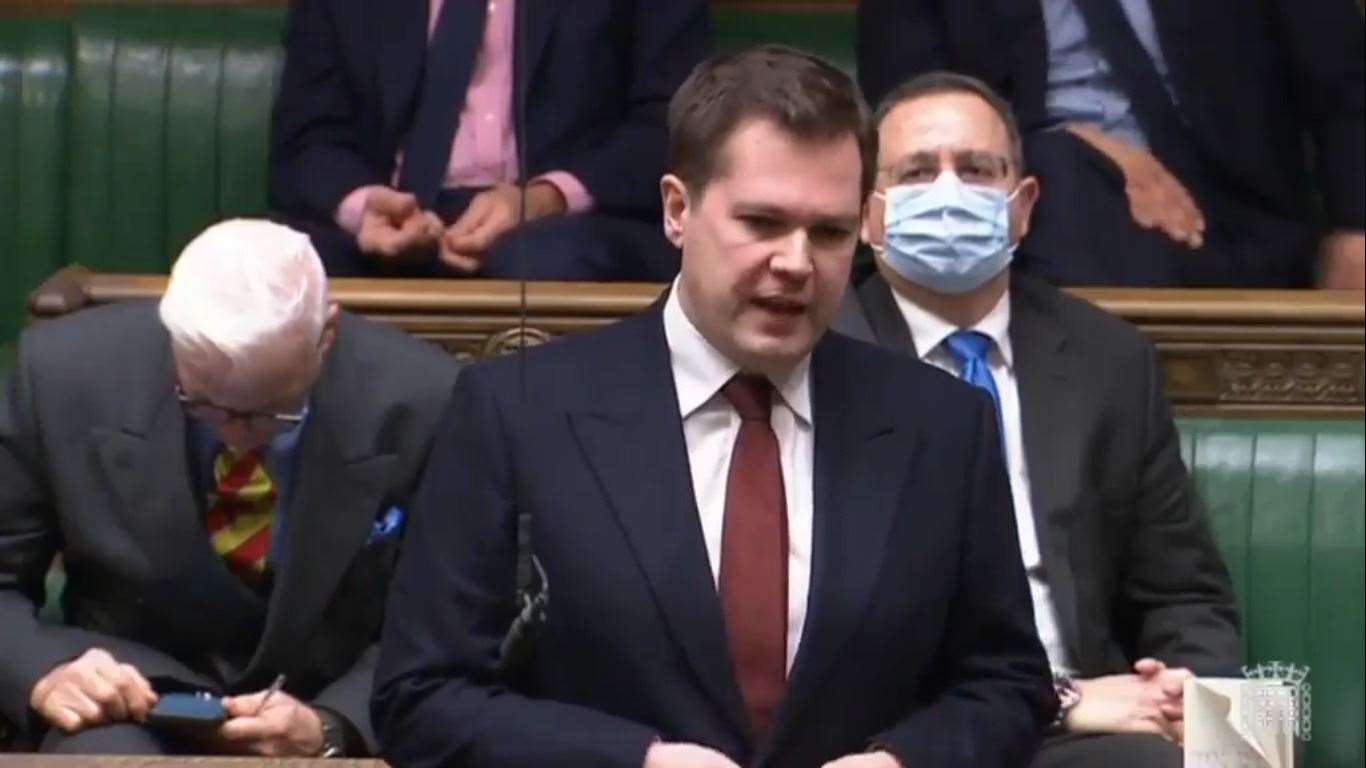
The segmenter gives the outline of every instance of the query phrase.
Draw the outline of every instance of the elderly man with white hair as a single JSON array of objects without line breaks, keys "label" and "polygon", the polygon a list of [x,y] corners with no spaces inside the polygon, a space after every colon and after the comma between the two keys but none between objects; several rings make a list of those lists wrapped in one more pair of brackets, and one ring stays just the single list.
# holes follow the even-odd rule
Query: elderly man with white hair
[{"label": "elderly man with white hair", "polygon": [[[302,756],[370,753],[375,742],[367,710],[384,601],[407,510],[458,369],[448,356],[399,332],[344,313],[329,302],[322,266],[307,237],[271,222],[238,220],[211,226],[181,253],[159,306],[142,301],[109,305],[31,327],[21,339],[18,361],[0,396],[0,715],[43,751],[91,753],[235,753]],[[171,728],[148,712],[171,692],[203,692],[222,697],[223,721],[193,730]],[[60,625],[39,619],[46,574],[59,553],[66,572]]]}]

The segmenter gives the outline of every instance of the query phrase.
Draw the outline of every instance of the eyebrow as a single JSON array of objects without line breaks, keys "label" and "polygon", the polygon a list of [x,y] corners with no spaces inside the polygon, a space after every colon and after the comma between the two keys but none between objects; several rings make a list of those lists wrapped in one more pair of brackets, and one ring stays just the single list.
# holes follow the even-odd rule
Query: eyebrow
[{"label": "eyebrow", "polygon": [[[931,150],[922,150],[906,154],[880,169],[885,172],[895,172],[921,163],[932,162],[937,163],[943,148]],[[1008,158],[992,150],[968,148],[948,148],[948,153],[956,159],[962,157],[968,157],[980,159],[1004,160],[1009,164]]]},{"label": "eyebrow", "polygon": [[797,221],[810,225],[829,226],[845,229],[856,229],[861,221],[861,211],[845,215],[818,213],[805,214],[769,204],[740,202],[733,205],[732,214],[736,216],[754,216],[779,220],[786,222]]}]

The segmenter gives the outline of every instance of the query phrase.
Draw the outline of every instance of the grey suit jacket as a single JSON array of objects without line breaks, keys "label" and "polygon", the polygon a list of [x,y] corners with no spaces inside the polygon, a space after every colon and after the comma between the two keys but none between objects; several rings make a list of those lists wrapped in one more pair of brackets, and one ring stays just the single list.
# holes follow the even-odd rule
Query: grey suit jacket
[{"label": "grey suit jacket", "polygon": [[[1242,657],[1239,622],[1228,574],[1209,533],[1205,513],[1180,456],[1178,436],[1164,393],[1156,352],[1133,326],[1039,280],[1015,272],[1011,279],[1011,317],[1009,331],[1014,354],[1026,458],[1043,565],[1057,605],[1062,633],[1083,678],[1126,672],[1134,660],[1148,656],[1204,673],[1236,674]],[[840,332],[915,356],[913,340],[884,277],[875,272],[850,290],[834,326]]]},{"label": "grey suit jacket", "polygon": [[[186,686],[232,693],[264,689],[279,672],[287,675],[287,693],[342,714],[371,748],[374,744],[367,708],[387,585],[397,555],[398,536],[374,536],[376,518],[393,506],[408,509],[440,415],[458,372],[457,364],[438,350],[388,328],[342,313],[337,337],[311,395],[311,414],[299,441],[299,463],[280,562],[268,600],[259,598],[229,572],[211,548],[203,524],[205,499],[187,451],[186,419],[175,397],[169,342],[153,304],[138,302],[93,309],[29,328],[21,340],[19,358],[0,397],[0,627],[0,715],[21,727],[33,727],[27,703],[32,686],[51,668],[97,646],[139,669],[162,689]],[[35,613],[44,600],[44,577],[58,552],[66,569],[62,627],[40,622]]]}]

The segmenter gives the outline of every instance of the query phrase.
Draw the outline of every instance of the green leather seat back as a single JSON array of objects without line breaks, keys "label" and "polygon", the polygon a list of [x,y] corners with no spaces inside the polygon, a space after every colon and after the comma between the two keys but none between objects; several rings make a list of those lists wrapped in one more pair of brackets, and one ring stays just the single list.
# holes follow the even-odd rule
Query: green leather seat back
[{"label": "green leather seat back", "polygon": [[808,50],[829,60],[853,76],[856,66],[854,46],[855,34],[855,13],[852,6],[845,8],[784,8],[780,7],[742,8],[713,5],[712,12],[714,45],[718,52],[729,51],[764,43],[780,43]]},{"label": "green leather seat back", "polygon": [[1243,615],[1246,657],[1251,664],[1278,661],[1308,666],[1312,698],[1312,732],[1306,748],[1306,765],[1329,768],[1364,765],[1366,751],[1363,738],[1366,625],[1366,525],[1362,522],[1366,491],[1366,429],[1361,421],[1182,420],[1182,453],[1207,504],[1213,531],[1228,565]]},{"label": "green leather seat back", "polygon": [[[65,166],[67,155],[66,104],[69,40],[68,26],[61,18],[5,18],[0,21],[0,348],[14,340],[24,320],[26,295],[63,263],[63,226],[65,206]],[[0,350],[0,367],[6,353]]]},{"label": "green leather seat back", "polygon": [[71,187],[68,222],[71,259],[100,271],[165,272],[180,248],[201,229],[220,218],[264,213],[269,116],[283,59],[280,44],[284,7],[181,7],[165,5],[78,6],[72,18],[74,54],[71,121]]}]

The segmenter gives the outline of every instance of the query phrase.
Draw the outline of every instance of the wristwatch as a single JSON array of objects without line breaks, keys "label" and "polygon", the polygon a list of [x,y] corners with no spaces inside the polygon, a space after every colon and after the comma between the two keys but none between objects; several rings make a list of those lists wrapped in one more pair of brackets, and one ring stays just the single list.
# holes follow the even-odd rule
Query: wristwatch
[{"label": "wristwatch", "polygon": [[1053,728],[1061,728],[1068,714],[1081,702],[1082,696],[1081,690],[1071,675],[1064,671],[1053,670],[1053,681],[1054,691],[1060,703],[1058,711],[1052,723]]},{"label": "wristwatch", "polygon": [[324,758],[341,757],[345,755],[345,725],[339,716],[325,708],[315,708],[321,724],[322,738],[322,744],[317,757]]}]

